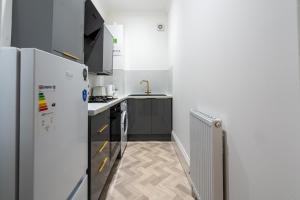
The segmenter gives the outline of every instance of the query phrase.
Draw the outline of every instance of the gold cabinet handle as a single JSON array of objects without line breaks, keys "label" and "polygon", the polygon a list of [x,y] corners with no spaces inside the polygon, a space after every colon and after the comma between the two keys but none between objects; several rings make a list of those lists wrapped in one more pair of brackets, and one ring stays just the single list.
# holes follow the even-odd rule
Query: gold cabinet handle
[{"label": "gold cabinet handle", "polygon": [[107,124],[101,128],[96,132],[99,133],[100,133],[100,134],[104,132],[105,130],[109,125]]},{"label": "gold cabinet handle", "polygon": [[75,56],[68,52],[62,52],[63,55],[73,59],[76,60],[81,60],[79,58]]},{"label": "gold cabinet handle", "polygon": [[65,51],[66,52],[57,51],[59,50],[53,50],[55,51],[61,54],[62,54],[67,57],[71,58],[71,59],[79,61],[81,59],[79,57],[75,56],[70,53]]},{"label": "gold cabinet handle", "polygon": [[101,163],[98,169],[98,173],[101,173],[103,170],[108,160],[108,157],[106,157]]},{"label": "gold cabinet handle", "polygon": [[97,151],[97,153],[99,153],[103,151],[103,150],[109,142],[107,141],[105,141],[102,146],[99,147]]}]

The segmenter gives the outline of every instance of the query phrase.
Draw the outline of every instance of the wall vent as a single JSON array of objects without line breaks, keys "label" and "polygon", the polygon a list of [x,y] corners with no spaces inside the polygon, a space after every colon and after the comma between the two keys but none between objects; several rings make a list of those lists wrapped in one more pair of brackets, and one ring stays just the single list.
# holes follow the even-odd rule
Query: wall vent
[{"label": "wall vent", "polygon": [[157,27],[157,31],[165,31],[165,25],[163,24],[158,24]]}]

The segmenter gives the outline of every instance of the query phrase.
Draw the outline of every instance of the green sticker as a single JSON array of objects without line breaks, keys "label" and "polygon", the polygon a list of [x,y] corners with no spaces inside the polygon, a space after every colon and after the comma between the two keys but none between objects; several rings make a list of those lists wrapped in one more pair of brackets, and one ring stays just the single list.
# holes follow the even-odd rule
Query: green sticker
[{"label": "green sticker", "polygon": [[117,38],[114,38],[113,41],[114,44],[117,44]]}]

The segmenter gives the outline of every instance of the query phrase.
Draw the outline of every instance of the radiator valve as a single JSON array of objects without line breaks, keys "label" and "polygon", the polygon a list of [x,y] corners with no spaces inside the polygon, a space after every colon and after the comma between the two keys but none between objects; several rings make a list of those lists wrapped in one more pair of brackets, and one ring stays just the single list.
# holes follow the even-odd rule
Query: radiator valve
[{"label": "radiator valve", "polygon": [[217,128],[221,128],[222,124],[221,121],[216,121],[215,124],[216,129]]}]

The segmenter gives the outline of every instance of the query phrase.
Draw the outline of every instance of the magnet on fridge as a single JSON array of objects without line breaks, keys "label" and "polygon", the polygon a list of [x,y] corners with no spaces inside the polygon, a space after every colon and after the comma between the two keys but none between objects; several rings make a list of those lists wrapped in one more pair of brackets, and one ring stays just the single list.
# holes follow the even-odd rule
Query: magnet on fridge
[{"label": "magnet on fridge", "polygon": [[84,103],[87,99],[87,95],[88,97],[87,90],[85,88],[82,92],[82,96]]}]

